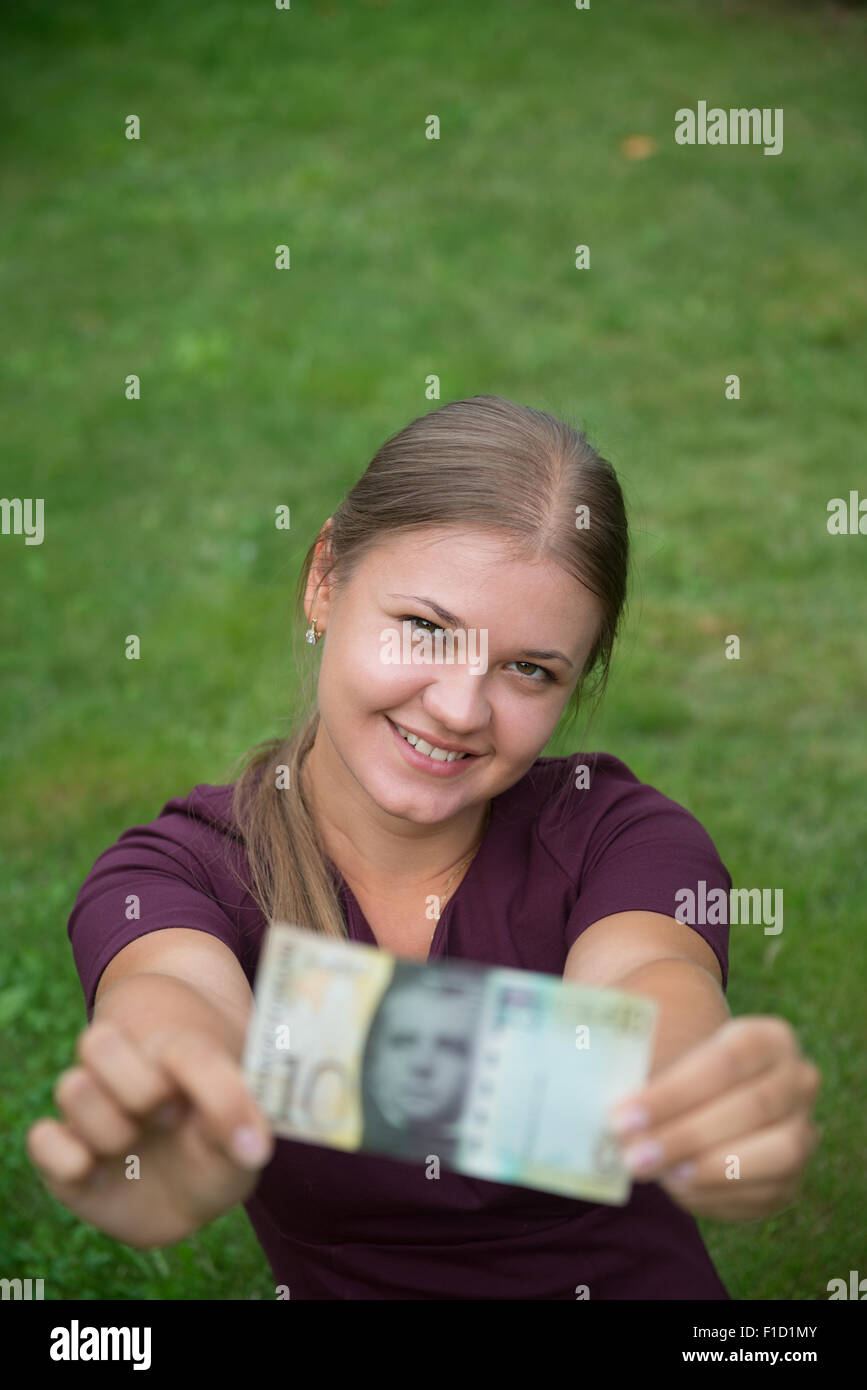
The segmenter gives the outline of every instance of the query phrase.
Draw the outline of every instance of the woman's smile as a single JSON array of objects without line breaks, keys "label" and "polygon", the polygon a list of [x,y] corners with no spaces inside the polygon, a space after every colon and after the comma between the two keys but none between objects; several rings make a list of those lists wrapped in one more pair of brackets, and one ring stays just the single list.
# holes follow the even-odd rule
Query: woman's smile
[{"label": "woman's smile", "polygon": [[468,769],[470,765],[480,760],[480,755],[468,754],[450,761],[446,759],[436,759],[418,750],[401,734],[393,721],[385,716],[394,740],[398,744],[402,755],[409,765],[436,777],[453,777]]}]

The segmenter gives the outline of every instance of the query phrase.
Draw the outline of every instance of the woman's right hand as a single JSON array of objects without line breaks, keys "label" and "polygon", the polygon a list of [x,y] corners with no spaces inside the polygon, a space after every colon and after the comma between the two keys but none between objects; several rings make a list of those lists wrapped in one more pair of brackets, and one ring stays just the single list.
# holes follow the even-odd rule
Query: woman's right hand
[{"label": "woman's right hand", "polygon": [[[251,1195],[276,1146],[272,1129],[247,1088],[237,1059],[213,1032],[176,1026],[136,1039],[115,1020],[96,1020],[77,1037],[78,1064],[60,1074],[53,1095],[64,1119],[39,1119],[27,1130],[26,1151],[50,1192],[79,1217],[119,1241],[144,1250],[177,1243]],[[234,1145],[245,1131],[261,1144],[244,1158]],[[174,1119],[163,1115],[165,1106],[174,1111]]]}]

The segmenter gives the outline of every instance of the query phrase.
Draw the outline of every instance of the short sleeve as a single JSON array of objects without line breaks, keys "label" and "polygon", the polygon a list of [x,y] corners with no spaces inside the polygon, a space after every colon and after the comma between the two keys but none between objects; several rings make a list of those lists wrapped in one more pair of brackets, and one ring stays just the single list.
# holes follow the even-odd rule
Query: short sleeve
[{"label": "short sleeve", "polygon": [[[696,904],[720,902],[710,896],[716,888],[723,891],[726,906],[722,913],[697,911],[688,925],[707,941],[719,961],[725,990],[728,976],[728,906],[732,880],[708,832],[691,812],[647,784],[637,783],[611,805],[594,827],[581,868],[578,898],[569,916],[565,930],[566,952],[589,925],[612,914],[636,910],[655,912],[683,919],[684,892],[693,893]],[[723,916],[722,923],[701,921],[701,915]]]},{"label": "short sleeve", "polygon": [[85,998],[88,1022],[92,1019],[95,992],[101,975],[111,959],[128,943],[155,930],[178,927],[205,931],[223,941],[236,956],[240,955],[238,926],[214,897],[206,865],[214,850],[213,842],[182,811],[169,811],[151,823],[126,830],[115,844],[99,855],[79,891],[68,922],[68,933]]}]

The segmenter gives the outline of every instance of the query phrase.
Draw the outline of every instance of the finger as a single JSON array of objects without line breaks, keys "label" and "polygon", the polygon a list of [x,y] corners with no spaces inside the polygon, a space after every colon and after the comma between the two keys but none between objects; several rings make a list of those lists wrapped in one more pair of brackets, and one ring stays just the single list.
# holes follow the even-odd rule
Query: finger
[{"label": "finger", "polygon": [[[784,1020],[774,1016],[747,1016],[730,1020],[715,1032],[685,1053],[643,1088],[619,1103],[611,1113],[614,1132],[624,1134],[657,1127],[671,1118],[704,1102],[708,1096],[729,1090],[774,1065],[787,1054],[797,1054],[797,1042],[791,1026]],[[631,1114],[639,1123],[629,1123]]]},{"label": "finger", "polygon": [[74,1134],[99,1156],[116,1155],[133,1143],[139,1134],[139,1126],[103,1088],[94,1075],[86,1067],[74,1067],[62,1072],[54,1088],[54,1099]]},{"label": "finger", "polygon": [[177,1083],[196,1108],[204,1137],[236,1164],[253,1169],[261,1167],[270,1160],[274,1150],[274,1136],[267,1120],[250,1094],[239,1066],[228,1053],[200,1034],[174,1034],[165,1040],[159,1059],[171,1078]]},{"label": "finger", "polygon": [[27,1131],[25,1146],[29,1159],[46,1183],[75,1183],[85,1181],[93,1169],[95,1160],[92,1151],[63,1124],[55,1119],[47,1118],[36,1121]]},{"label": "finger", "polygon": [[724,1092],[712,1101],[657,1127],[644,1131],[624,1147],[624,1160],[632,1173],[650,1179],[672,1166],[714,1147],[724,1145],[730,1149],[737,1139],[766,1129],[783,1120],[795,1110],[808,1111],[816,1093],[818,1071],[811,1064],[796,1058],[784,1058],[779,1065],[760,1074],[745,1084]]},{"label": "finger", "polygon": [[124,1111],[140,1119],[176,1094],[176,1089],[165,1071],[144,1055],[129,1035],[115,1021],[95,1021],[78,1036],[76,1052],[80,1060],[96,1078],[104,1089]]},{"label": "finger", "polygon": [[798,1178],[819,1141],[820,1131],[802,1111],[782,1122],[728,1144],[705,1150],[689,1161],[690,1173],[683,1178],[676,1176],[677,1170],[667,1170],[662,1176],[667,1183],[677,1184],[679,1191],[702,1192],[715,1188],[728,1188],[734,1183],[749,1185],[768,1183],[779,1185]]}]

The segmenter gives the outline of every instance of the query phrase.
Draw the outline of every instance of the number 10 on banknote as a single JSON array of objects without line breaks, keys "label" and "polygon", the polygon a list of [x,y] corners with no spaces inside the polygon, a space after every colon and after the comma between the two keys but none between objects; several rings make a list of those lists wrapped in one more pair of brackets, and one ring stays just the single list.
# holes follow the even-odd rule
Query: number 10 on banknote
[{"label": "number 10 on banknote", "polygon": [[242,1066],[247,1084],[279,1136],[345,1150],[378,1153],[415,1164],[429,1164],[432,1158],[462,1174],[620,1206],[628,1202],[631,1180],[607,1121],[611,1107],[642,1084],[648,1072],[657,1007],[652,1000],[622,992],[576,985],[547,974],[457,960],[422,963],[402,960],[377,947],[336,939],[283,923],[271,923],[262,952]]}]

